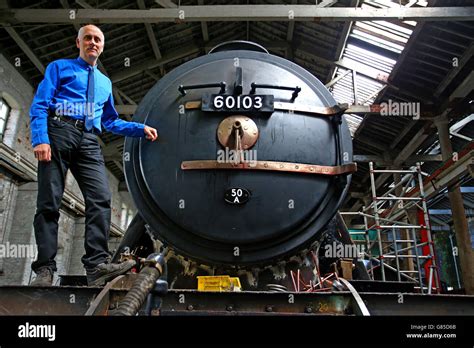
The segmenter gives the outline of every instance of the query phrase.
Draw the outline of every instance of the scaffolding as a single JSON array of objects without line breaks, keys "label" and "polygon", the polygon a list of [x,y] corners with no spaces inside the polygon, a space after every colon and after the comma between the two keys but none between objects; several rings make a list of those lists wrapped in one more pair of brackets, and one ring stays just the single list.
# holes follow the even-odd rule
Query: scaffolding
[{"label": "scaffolding", "polygon": [[[363,258],[370,266],[368,272],[371,279],[375,280],[374,269],[380,268],[380,276],[382,281],[387,281],[387,270],[395,273],[397,280],[415,282],[420,292],[430,294],[434,292],[439,292],[439,277],[434,250],[428,213],[423,184],[423,177],[420,162],[409,169],[396,170],[392,169],[374,169],[373,161],[369,163],[372,201],[368,206],[363,206],[361,212],[341,212],[342,215],[358,215],[363,217],[364,223],[364,230],[359,232],[351,232],[354,243],[361,243],[364,247]],[[404,176],[397,182],[382,196],[377,196],[375,174],[394,175],[400,174]],[[406,215],[406,220],[410,220],[408,213],[411,209],[417,211],[416,223],[403,221]],[[359,234],[363,239],[353,238]]]}]

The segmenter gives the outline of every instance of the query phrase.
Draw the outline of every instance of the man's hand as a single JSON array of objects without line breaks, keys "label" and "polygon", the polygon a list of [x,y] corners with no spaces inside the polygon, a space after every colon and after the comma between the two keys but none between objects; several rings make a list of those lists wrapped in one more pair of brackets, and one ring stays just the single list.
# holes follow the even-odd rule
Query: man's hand
[{"label": "man's hand", "polygon": [[35,158],[36,158],[40,161],[44,161],[48,162],[51,161],[51,148],[49,144],[40,144],[34,147],[34,149]]},{"label": "man's hand", "polygon": [[146,138],[152,141],[154,141],[158,138],[157,131],[156,129],[148,126],[145,126],[144,131],[145,135],[146,133]]}]

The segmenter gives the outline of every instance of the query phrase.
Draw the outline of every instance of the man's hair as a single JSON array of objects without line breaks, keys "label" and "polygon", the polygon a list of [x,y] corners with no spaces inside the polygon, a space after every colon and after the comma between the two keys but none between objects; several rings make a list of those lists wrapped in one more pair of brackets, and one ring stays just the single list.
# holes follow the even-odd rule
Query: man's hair
[{"label": "man's hair", "polygon": [[89,26],[93,26],[97,28],[102,34],[104,37],[105,39],[105,36],[101,29],[95,25],[93,24],[86,24],[84,25],[80,28],[78,32],[77,37],[78,38],[80,39],[81,35],[83,32],[85,27]]}]

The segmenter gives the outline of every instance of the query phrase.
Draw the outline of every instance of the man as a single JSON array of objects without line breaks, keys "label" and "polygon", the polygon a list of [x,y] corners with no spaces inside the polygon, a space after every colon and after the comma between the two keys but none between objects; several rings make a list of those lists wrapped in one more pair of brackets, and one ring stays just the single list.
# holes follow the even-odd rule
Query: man
[{"label": "man", "polygon": [[80,52],[78,59],[60,59],[49,64],[35,96],[30,110],[32,141],[35,156],[38,160],[38,186],[37,209],[34,219],[34,228],[38,251],[38,259],[31,265],[37,276],[31,285],[42,286],[50,286],[56,269],[55,259],[57,248],[59,210],[64,189],[66,172],[69,168],[79,185],[85,200],[85,255],[81,258],[87,273],[88,285],[103,285],[107,280],[124,273],[134,266],[132,261],[116,264],[111,263],[108,248],[108,239],[111,215],[111,197],[103,158],[97,138],[102,126],[107,130],[120,135],[136,137],[145,137],[153,142],[158,138],[156,129],[139,123],[123,121],[119,118],[114,106],[111,81],[97,69],[97,61],[104,48],[104,36],[101,30],[93,25],[86,25],[79,29],[76,45]]}]

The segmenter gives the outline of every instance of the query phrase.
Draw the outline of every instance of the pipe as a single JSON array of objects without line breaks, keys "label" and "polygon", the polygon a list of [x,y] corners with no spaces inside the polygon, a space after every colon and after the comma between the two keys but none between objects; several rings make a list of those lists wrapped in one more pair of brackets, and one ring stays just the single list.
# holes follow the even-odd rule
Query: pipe
[{"label": "pipe", "polygon": [[119,302],[118,309],[111,315],[118,316],[134,316],[142,306],[147,296],[154,287],[156,282],[162,273],[163,266],[165,262],[163,254],[151,254],[145,262],[146,266],[141,270],[131,289],[120,303]]}]

